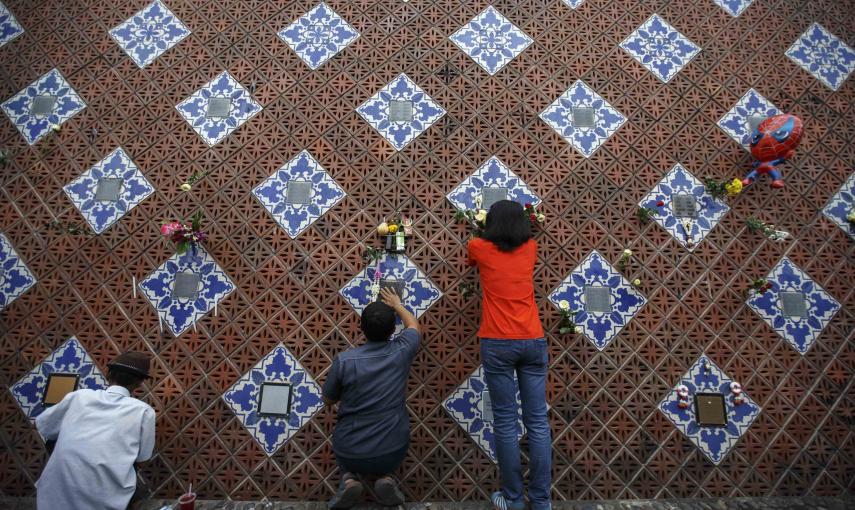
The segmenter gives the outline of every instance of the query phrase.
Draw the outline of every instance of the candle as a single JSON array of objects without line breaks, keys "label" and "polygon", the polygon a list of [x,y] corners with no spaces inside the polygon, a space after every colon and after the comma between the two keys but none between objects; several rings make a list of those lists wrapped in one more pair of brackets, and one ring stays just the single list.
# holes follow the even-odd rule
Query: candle
[{"label": "candle", "polygon": [[132,276],[133,298],[136,299],[137,297],[137,292],[135,276]]},{"label": "candle", "polygon": [[161,316],[158,313],[158,321],[159,331],[161,335],[163,333],[162,322]]}]

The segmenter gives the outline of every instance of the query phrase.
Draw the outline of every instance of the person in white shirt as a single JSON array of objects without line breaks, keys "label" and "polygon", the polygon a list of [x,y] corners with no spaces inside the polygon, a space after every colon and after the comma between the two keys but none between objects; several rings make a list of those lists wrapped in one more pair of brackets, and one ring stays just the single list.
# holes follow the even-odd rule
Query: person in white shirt
[{"label": "person in white shirt", "polygon": [[126,510],[136,489],[135,463],[146,461],[152,457],[155,440],[155,413],[152,407],[131,395],[149,375],[150,358],[146,353],[128,352],[117,357],[108,367],[107,379],[111,385],[105,390],[82,389],[69,393],[56,405],[47,409],[36,418],[36,427],[46,441],[56,441],[56,445],[37,483],[37,509],[42,510]]}]

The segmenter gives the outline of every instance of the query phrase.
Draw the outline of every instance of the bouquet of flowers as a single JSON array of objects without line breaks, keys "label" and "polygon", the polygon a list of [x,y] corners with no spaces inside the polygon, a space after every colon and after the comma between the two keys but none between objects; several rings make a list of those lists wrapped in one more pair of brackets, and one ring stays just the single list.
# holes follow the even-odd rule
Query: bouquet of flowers
[{"label": "bouquet of flowers", "polygon": [[659,212],[658,208],[665,206],[665,202],[662,199],[656,202],[657,210],[649,207],[638,207],[636,214],[641,224],[645,225],[655,216],[660,213]]},{"label": "bouquet of flowers", "polygon": [[190,224],[183,224],[177,221],[166,223],[161,226],[161,234],[175,244],[177,253],[182,254],[192,248],[194,251],[199,244],[207,239],[207,233],[201,229],[202,212],[201,211],[192,216]]},{"label": "bouquet of flowers", "polygon": [[582,329],[574,323],[575,312],[570,310],[570,303],[566,300],[561,300],[558,304],[560,317],[560,321],[558,325],[558,330],[559,334],[580,333]]},{"label": "bouquet of flowers", "polygon": [[749,287],[749,288],[759,294],[763,294],[772,288],[773,284],[764,278],[753,279]]},{"label": "bouquet of flowers", "polygon": [[777,230],[774,225],[768,224],[753,216],[746,219],[746,223],[748,230],[752,233],[761,233],[766,237],[774,241],[783,241],[790,237],[789,233],[785,231]]}]

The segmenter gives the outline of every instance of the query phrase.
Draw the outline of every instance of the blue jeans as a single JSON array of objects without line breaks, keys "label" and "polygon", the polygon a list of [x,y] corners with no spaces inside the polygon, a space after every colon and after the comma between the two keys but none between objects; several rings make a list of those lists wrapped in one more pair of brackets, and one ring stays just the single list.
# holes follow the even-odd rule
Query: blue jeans
[{"label": "blue jeans", "polygon": [[551,508],[551,432],[547,416],[546,388],[548,357],[546,339],[524,340],[481,339],[481,353],[486,381],[491,397],[494,421],[495,445],[500,471],[502,492],[512,509],[524,508],[524,490],[518,436],[518,409],[516,398],[515,374],[519,384],[523,421],[528,435],[529,451],[529,500],[533,510],[546,510]]}]

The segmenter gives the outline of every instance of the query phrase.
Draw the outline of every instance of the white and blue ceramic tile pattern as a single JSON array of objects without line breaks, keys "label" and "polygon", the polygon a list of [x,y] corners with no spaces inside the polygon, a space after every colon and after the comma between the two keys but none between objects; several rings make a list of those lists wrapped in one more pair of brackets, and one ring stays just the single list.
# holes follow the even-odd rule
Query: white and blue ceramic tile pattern
[{"label": "white and blue ceramic tile pattern", "polygon": [[766,118],[783,113],[776,106],[759,94],[753,89],[749,89],[743,97],[735,104],[733,108],[718,121],[718,126],[734,140],[747,150],[751,150],[749,146],[753,132],[750,124],[751,118]]},{"label": "white and blue ceramic tile pattern", "polygon": [[164,53],[187,37],[191,32],[160,0],[156,0],[130,18],[110,31],[112,37],[140,68],[144,68]]},{"label": "white and blue ceramic tile pattern", "polygon": [[24,29],[7,7],[0,3],[0,47],[1,47],[24,33]]},{"label": "white and blue ceramic tile pattern", "polygon": [[[485,419],[484,406],[484,393],[488,392],[483,370],[483,366],[479,366],[442,404],[455,422],[463,428],[483,451],[488,455],[493,462],[497,461],[493,423],[491,419]],[[520,439],[524,433],[520,403],[519,389],[516,390],[519,417],[517,435]]]},{"label": "white and blue ceramic tile pattern", "polygon": [[[704,184],[678,163],[638,205],[652,209],[658,213],[652,217],[658,224],[672,235],[674,239],[690,251],[694,250],[711,231],[729,210],[728,204],[715,199],[706,191]],[[686,225],[675,215],[673,201],[674,195],[688,195],[694,198],[697,216],[691,219],[689,236],[686,232]],[[664,202],[664,206],[656,206],[659,201]]]},{"label": "white and blue ceramic tile pattern", "polygon": [[[549,300],[558,308],[561,301],[568,301],[571,310],[575,311],[575,324],[581,327],[583,333],[599,350],[603,350],[640,310],[646,304],[646,298],[635,289],[596,249],[580,263],[549,296]],[[586,292],[589,287],[608,289],[609,307],[611,311],[586,311]]]},{"label": "white and blue ceramic tile pattern", "polygon": [[512,23],[492,6],[488,7],[456,32],[450,36],[450,40],[491,75],[495,74],[521,53],[533,42],[531,38]]},{"label": "white and blue ceramic tile pattern", "polygon": [[729,14],[734,17],[738,17],[747,8],[751,5],[754,0],[712,0]]},{"label": "white and blue ceramic tile pattern", "polygon": [[[771,289],[761,294],[754,292],[747,303],[765,322],[801,354],[805,354],[813,345],[823,330],[840,308],[840,304],[788,258],[784,257],[772,270],[766,279],[773,285]],[[786,315],[783,302],[785,292],[794,295],[804,302],[804,313],[799,315]]]},{"label": "white and blue ceramic tile pattern", "polygon": [[[236,415],[238,419],[268,455],[272,455],[315,415],[324,407],[321,389],[311,375],[285,347],[280,344],[264,357],[228,390],[223,395],[223,399]],[[262,384],[267,382],[287,383],[291,385],[291,407],[289,417],[259,416],[259,395]]]},{"label": "white and blue ceramic tile pattern", "polygon": [[[295,238],[342,199],[345,193],[308,151],[304,150],[253,190],[254,195],[270,213],[278,224],[286,231],[291,238]],[[288,188],[289,182],[311,183],[311,189],[305,203],[294,203],[288,200]]]},{"label": "white and blue ceramic tile pattern", "polygon": [[451,191],[447,196],[448,200],[458,209],[476,209],[476,198],[480,196],[483,189],[492,187],[507,188],[507,199],[517,202],[523,205],[528,204],[538,205],[541,200],[528,186],[525,182],[515,174],[497,157],[493,156],[474,172]]},{"label": "white and blue ceramic tile pattern", "polygon": [[[447,112],[405,74],[401,74],[364,103],[356,111],[393,146],[396,150],[400,151],[442,117]],[[411,111],[410,120],[404,121],[390,118],[390,112],[392,101],[400,103],[406,103]]]},{"label": "white and blue ceramic tile pattern", "polygon": [[12,302],[34,285],[37,280],[17,253],[9,240],[4,234],[0,234],[0,312],[4,309]]},{"label": "white and blue ceramic tile pattern", "polygon": [[[217,144],[239,127],[261,111],[261,106],[253,100],[249,92],[226,71],[225,71],[175,107],[180,114],[203,139],[210,147]],[[224,107],[226,111],[213,114],[209,111],[213,104]]]},{"label": "white and blue ceramic tile pattern", "polygon": [[847,180],[836,194],[832,196],[828,204],[824,207],[823,211],[824,215],[836,224],[847,233],[851,237],[855,238],[855,223],[850,222],[847,217],[851,212],[855,211],[855,172]]},{"label": "white and blue ceramic tile pattern", "polygon": [[623,49],[663,82],[668,82],[700,52],[700,48],[684,36],[657,14],[653,14],[650,18],[624,40],[619,46]]},{"label": "white and blue ceramic tile pattern", "polygon": [[855,52],[844,42],[828,31],[820,24],[814,22],[785,53],[790,59],[832,90],[838,90],[855,68]]},{"label": "white and blue ceramic tile pattern", "polygon": [[[154,192],[154,188],[122,148],[117,148],[112,153],[63,188],[65,192],[95,232],[99,234],[106,230],[127,213]],[[116,200],[98,200],[96,193],[101,179],[121,179],[120,191]]]},{"label": "white and blue ceramic tile pattern", "polygon": [[[175,254],[139,284],[144,296],[150,301],[159,317],[176,336],[180,335],[211,310],[235,289],[235,285],[210,255],[199,246],[196,250],[191,249],[182,254]],[[199,279],[195,296],[189,297],[173,296],[178,273],[195,274]]]},{"label": "white and blue ceramic tile pattern", "polygon": [[340,52],[359,36],[358,32],[326,4],[322,2],[279,32],[279,36],[312,70],[316,69]]},{"label": "white and blue ceramic tile pattern", "polygon": [[[585,84],[582,80],[578,80],[566,92],[559,97],[545,110],[540,115],[541,119],[554,130],[587,159],[604,143],[626,122],[626,118],[596,92]],[[591,118],[592,122],[583,124],[574,121],[574,114],[580,110],[585,110]]]},{"label": "white and blue ceramic tile pattern", "polygon": [[44,411],[43,400],[49,374],[75,374],[79,376],[77,389],[89,389],[94,390],[106,388],[108,383],[89,355],[76,338],[72,337],[55,350],[51,354],[9,388],[15,400],[28,419],[33,420]]},{"label": "white and blue ceramic tile pattern", "polygon": [[[65,122],[84,109],[86,105],[57,70],[53,69],[14,96],[3,103],[2,107],[8,117],[21,133],[30,145],[34,144],[51,131],[51,126],[55,125],[60,126]],[[32,112],[35,102],[38,106],[38,111]]]},{"label": "white and blue ceramic tile pattern", "polygon": [[[405,307],[417,317],[421,315],[441,297],[442,293],[415,264],[404,255],[384,255],[380,260],[379,269],[382,280],[394,280],[404,283],[401,300]],[[350,280],[339,292],[351,306],[360,314],[371,301],[371,288],[374,278],[376,267],[373,263]]]},{"label": "white and blue ceramic tile pattern", "polygon": [[[735,405],[731,387],[732,380],[717,366],[705,356],[701,356],[677,384],[674,391],[669,392],[659,404],[659,408],[672,423],[715,464],[719,464],[747,430],[762,410],[743,390],[744,402]],[[707,426],[698,424],[692,400],[697,393],[716,393],[724,395],[727,422],[727,426]],[[676,388],[684,384],[689,390],[690,406],[684,409],[680,408]]]},{"label": "white and blue ceramic tile pattern", "polygon": [[585,0],[562,0],[565,4],[574,9],[579,8],[577,7],[581,6],[584,1]]}]

